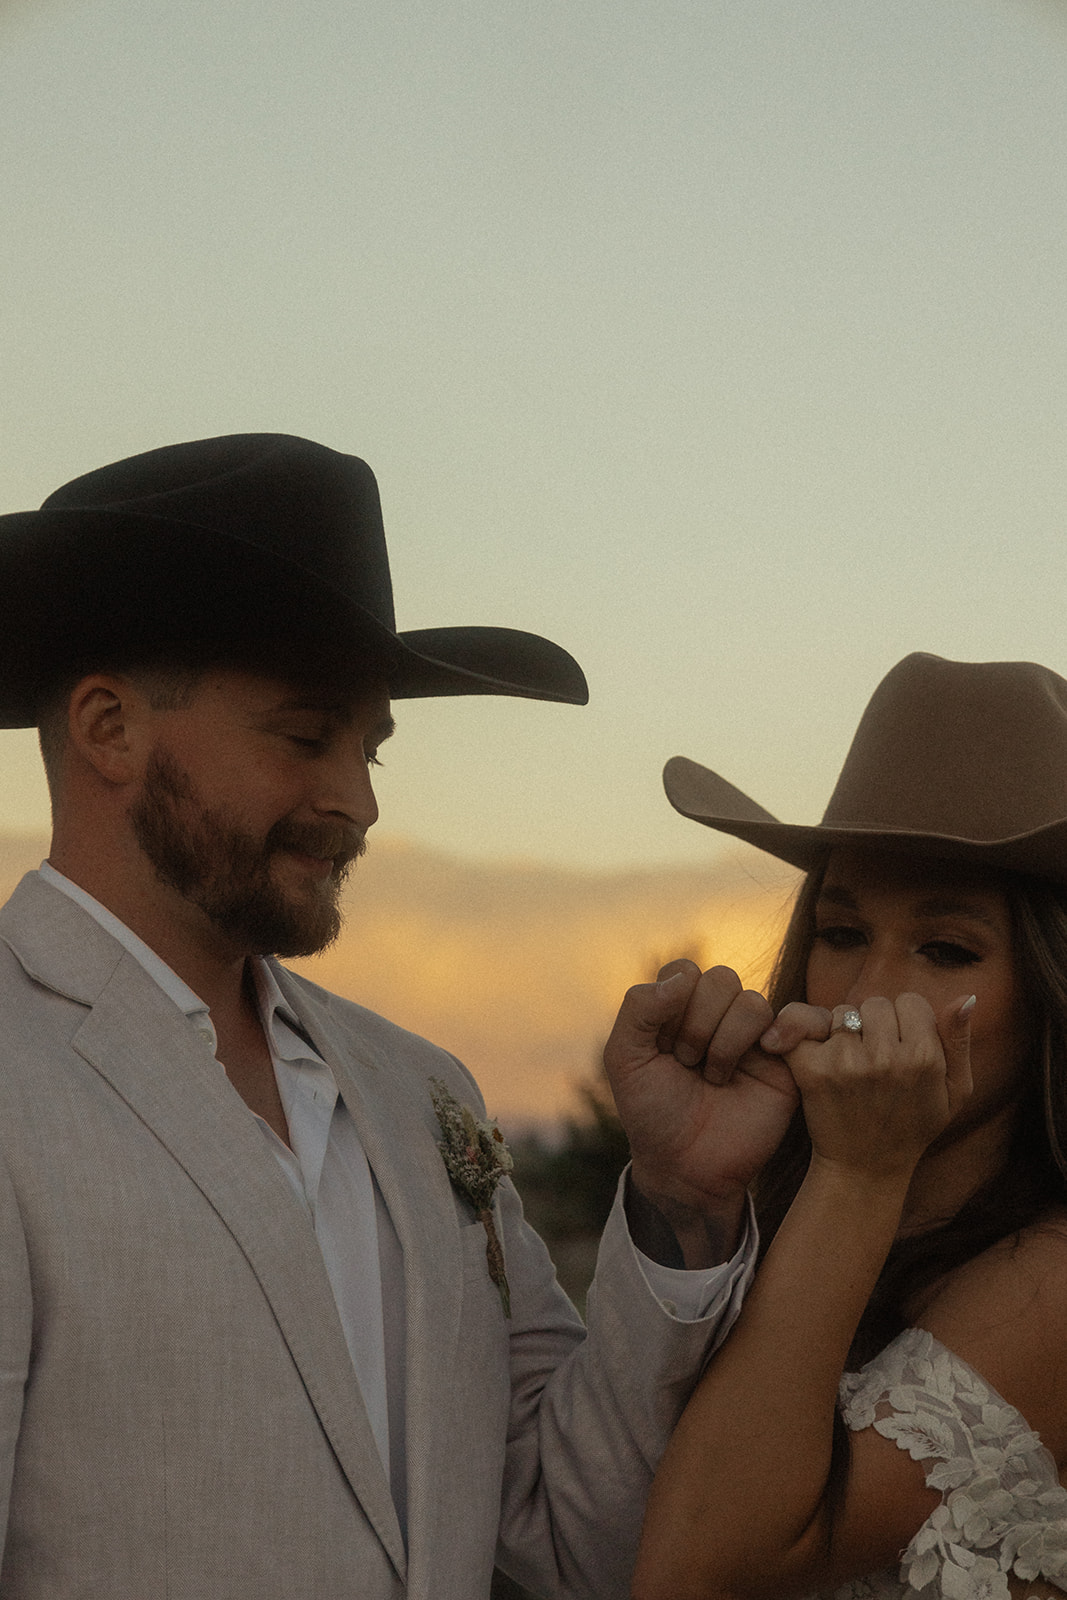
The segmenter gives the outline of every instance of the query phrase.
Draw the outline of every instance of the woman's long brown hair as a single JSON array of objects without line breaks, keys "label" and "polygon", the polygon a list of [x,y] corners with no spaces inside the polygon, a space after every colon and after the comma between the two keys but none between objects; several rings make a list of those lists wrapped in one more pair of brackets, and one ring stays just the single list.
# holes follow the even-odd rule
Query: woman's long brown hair
[{"label": "woman's long brown hair", "polygon": [[[1067,889],[1005,871],[996,880],[1008,898],[1016,969],[1021,987],[1030,1045],[1024,1065],[1026,1078],[1005,1162],[953,1217],[929,1231],[897,1240],[892,1248],[853,1339],[848,1366],[853,1370],[874,1356],[908,1324],[910,1311],[938,1279],[999,1241],[1011,1237],[1067,1203]],[[781,1144],[756,1185],[755,1203],[764,1253],[803,1182],[812,1148],[802,1110],[798,1110]],[[770,983],[769,999],[776,1013],[788,1002],[805,999],[807,962],[815,936],[815,909],[826,870],[825,860],[803,881]],[[830,1523],[844,1491],[850,1453],[847,1428],[837,1416],[829,1488]]]}]

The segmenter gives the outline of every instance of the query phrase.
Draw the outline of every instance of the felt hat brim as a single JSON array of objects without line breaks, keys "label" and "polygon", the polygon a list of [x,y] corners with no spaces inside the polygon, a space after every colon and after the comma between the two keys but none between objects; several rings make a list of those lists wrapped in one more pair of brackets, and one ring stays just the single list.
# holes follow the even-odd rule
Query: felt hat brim
[{"label": "felt hat brim", "polygon": [[1011,871],[1067,883],[1067,819],[1033,832],[993,841],[981,841],[930,831],[828,824],[800,825],[783,823],[722,776],[686,758],[674,757],[666,763],[663,773],[664,788],[672,807],[685,817],[750,844],[795,867],[808,871],[820,865],[832,849],[845,847],[927,855],[934,858]]},{"label": "felt hat brim", "polygon": [[464,626],[395,631],[349,593],[285,555],[226,531],[113,509],[49,508],[0,516],[0,607],[7,616],[0,630],[0,727],[34,726],[44,692],[69,666],[159,653],[169,647],[210,653],[213,644],[236,656],[244,640],[251,646],[275,641],[290,660],[305,642],[327,660],[358,656],[382,671],[395,698],[485,694],[515,696],[582,705],[589,699],[582,668],[566,650],[541,636],[509,628]]}]

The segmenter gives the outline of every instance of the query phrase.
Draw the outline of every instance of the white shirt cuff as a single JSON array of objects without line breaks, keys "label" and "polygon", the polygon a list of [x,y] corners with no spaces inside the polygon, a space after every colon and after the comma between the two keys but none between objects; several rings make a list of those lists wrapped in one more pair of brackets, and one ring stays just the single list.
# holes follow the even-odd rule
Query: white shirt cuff
[{"label": "white shirt cuff", "polygon": [[735,1319],[754,1271],[758,1245],[758,1232],[750,1195],[747,1199],[745,1225],[738,1249],[728,1261],[708,1269],[691,1270],[664,1266],[654,1261],[633,1245],[639,1267],[652,1293],[670,1316],[681,1321],[696,1321],[711,1318],[727,1318],[719,1336],[723,1338]]}]

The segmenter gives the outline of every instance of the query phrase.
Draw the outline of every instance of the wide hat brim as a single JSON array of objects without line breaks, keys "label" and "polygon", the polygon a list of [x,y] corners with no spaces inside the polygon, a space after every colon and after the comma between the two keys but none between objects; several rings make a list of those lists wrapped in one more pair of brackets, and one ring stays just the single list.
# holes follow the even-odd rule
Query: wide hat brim
[{"label": "wide hat brim", "polygon": [[[539,635],[502,627],[456,626],[397,631],[376,484],[365,463],[288,436],[231,436],[131,458],[130,468],[174,455],[188,477],[202,454],[228,446],[224,472],[215,461],[204,484],[140,497],[152,509],[48,502],[39,511],[0,515],[0,726],[34,726],[47,689],[71,669],[164,654],[239,657],[245,645],[261,659],[275,643],[281,660],[294,661],[304,650],[327,663],[356,660],[383,674],[395,698],[487,694],[585,704],[589,693],[583,671],[568,651]],[[119,475],[128,464],[119,463],[69,488]]]},{"label": "wide hat brim", "polygon": [[1037,831],[993,841],[980,841],[931,831],[825,824],[803,825],[783,823],[718,774],[686,758],[674,757],[664,765],[663,785],[670,803],[681,815],[750,844],[795,867],[808,871],[820,865],[833,848],[856,847],[900,853],[924,853],[934,858],[1014,871],[1067,883],[1067,819]]},{"label": "wide hat brim", "polygon": [[669,760],[662,781],[669,801],[679,813],[717,831],[745,841],[798,868],[811,871],[835,848],[852,847],[909,854],[1021,873],[1067,884],[1067,681],[1033,663],[958,663],[916,653],[897,665],[877,689],[861,721],[821,824],[786,824],[716,772],[682,756]]}]

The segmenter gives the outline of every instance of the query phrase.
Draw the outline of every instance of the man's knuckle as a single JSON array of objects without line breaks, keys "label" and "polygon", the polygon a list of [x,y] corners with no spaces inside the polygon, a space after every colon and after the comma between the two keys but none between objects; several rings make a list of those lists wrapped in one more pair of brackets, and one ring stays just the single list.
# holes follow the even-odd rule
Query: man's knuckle
[{"label": "man's knuckle", "polygon": [[772,1009],[765,996],[756,990],[744,989],[738,997],[736,1003],[740,1010],[757,1020],[762,1021],[773,1017]]}]

